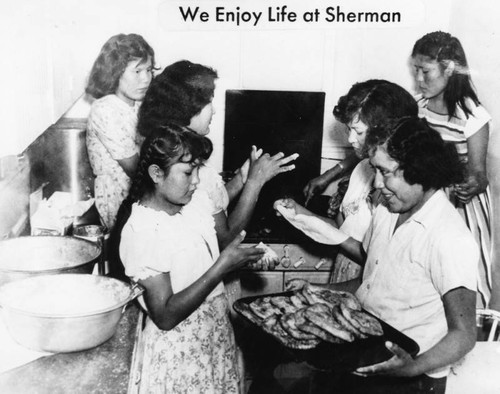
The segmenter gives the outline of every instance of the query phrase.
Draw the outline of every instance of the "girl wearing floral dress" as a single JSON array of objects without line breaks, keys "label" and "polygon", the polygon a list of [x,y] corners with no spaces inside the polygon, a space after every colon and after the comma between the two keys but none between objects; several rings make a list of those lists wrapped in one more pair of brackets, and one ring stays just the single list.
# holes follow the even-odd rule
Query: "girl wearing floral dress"
[{"label": "girl wearing floral dress", "polygon": [[126,221],[121,233],[120,254],[128,276],[145,287],[144,302],[148,316],[143,334],[145,346],[140,385],[140,393],[237,393],[239,377],[236,366],[234,337],[228,314],[228,304],[221,281],[225,275],[241,267],[247,262],[260,259],[263,253],[261,249],[238,247],[245,235],[241,233],[219,254],[213,218],[209,212],[210,200],[204,191],[194,193],[199,182],[199,167],[212,151],[209,139],[175,126],[170,126],[152,134],[144,141],[136,175],[128,197],[120,210],[117,229]]},{"label": "girl wearing floral dress", "polygon": [[120,204],[127,196],[130,185],[130,178],[136,169],[141,140],[136,133],[137,117],[139,106],[151,81],[154,62],[154,51],[140,34],[119,34],[110,38],[103,46],[92,68],[86,90],[94,99],[88,120],[86,141],[90,164],[96,177],[94,187],[95,203],[104,225],[109,229],[113,227]]},{"label": "girl wearing floral dress", "polygon": [[[481,104],[473,88],[466,56],[460,41],[448,33],[437,31],[425,35],[416,42],[412,51],[415,81],[420,93],[417,97],[419,108],[419,116],[426,118],[430,126],[439,132],[444,140],[454,144],[465,166],[465,178],[463,182],[454,186],[450,192],[450,197],[462,215],[481,249],[481,258],[479,264],[478,289],[478,306],[486,308],[492,295],[490,221],[490,203],[488,181],[486,171],[486,158],[489,136],[489,124],[491,117]],[[500,303],[500,294],[496,294],[496,308]]]}]

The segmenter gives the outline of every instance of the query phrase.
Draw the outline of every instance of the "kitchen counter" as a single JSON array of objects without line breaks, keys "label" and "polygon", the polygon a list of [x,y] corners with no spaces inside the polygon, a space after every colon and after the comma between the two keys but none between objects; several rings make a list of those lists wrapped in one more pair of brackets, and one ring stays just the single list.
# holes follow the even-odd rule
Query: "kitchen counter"
[{"label": "kitchen counter", "polygon": [[110,340],[95,348],[84,351],[71,353],[60,353],[41,358],[30,363],[10,371],[0,374],[0,392],[4,394],[30,393],[45,394],[63,394],[67,393],[76,394],[100,393],[109,394],[127,393],[129,382],[129,378],[139,315],[139,308],[134,304],[130,304],[120,322],[116,333]]}]

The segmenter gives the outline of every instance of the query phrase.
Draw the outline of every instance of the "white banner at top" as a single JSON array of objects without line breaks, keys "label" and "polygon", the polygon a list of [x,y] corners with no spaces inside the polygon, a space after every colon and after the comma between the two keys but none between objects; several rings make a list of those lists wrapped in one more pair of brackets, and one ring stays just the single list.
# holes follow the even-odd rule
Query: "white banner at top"
[{"label": "white banner at top", "polygon": [[159,5],[159,21],[166,30],[252,30],[315,29],[360,28],[393,28],[398,27],[405,28],[419,25],[423,21],[425,14],[425,8],[420,0],[355,0],[327,1],[319,0],[307,1],[289,0],[259,1],[243,0],[228,1],[218,0],[184,0],[180,1],[168,0]]}]

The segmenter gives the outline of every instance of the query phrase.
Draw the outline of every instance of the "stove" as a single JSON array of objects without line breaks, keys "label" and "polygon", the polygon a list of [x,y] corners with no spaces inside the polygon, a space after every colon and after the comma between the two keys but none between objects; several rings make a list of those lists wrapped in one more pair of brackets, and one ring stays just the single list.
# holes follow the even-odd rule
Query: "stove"
[{"label": "stove", "polygon": [[295,229],[283,219],[276,216],[273,204],[278,198],[291,197],[303,205],[304,199],[302,191],[307,182],[320,174],[323,128],[325,92],[285,91],[242,90],[226,90],[223,168],[226,173],[239,168],[248,157],[252,144],[272,155],[281,151],[287,155],[298,152],[300,157],[295,161],[295,170],[277,176],[267,183],[262,190],[252,219],[247,228],[247,241],[271,243],[297,243],[307,239],[301,232]]}]

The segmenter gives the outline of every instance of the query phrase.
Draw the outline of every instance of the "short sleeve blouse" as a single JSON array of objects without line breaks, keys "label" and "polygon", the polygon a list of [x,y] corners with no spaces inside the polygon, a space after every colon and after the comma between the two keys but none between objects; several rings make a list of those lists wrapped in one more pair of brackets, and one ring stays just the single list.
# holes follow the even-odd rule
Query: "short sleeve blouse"
[{"label": "short sleeve blouse", "polygon": [[197,189],[205,191],[208,195],[212,203],[211,205],[210,212],[214,215],[222,211],[226,211],[229,204],[229,198],[223,179],[214,168],[206,164],[205,164],[199,168],[199,174],[200,182]]},{"label": "short sleeve blouse", "polygon": [[[132,213],[122,231],[120,247],[120,256],[125,267],[126,275],[136,280],[143,279],[163,273],[169,272],[173,291],[178,292],[189,286],[200,277],[213,265],[219,254],[213,218],[209,213],[210,202],[208,196],[200,190],[194,194],[190,203],[183,207],[179,213],[172,215],[146,207],[136,203],[132,207]],[[220,283],[209,296],[213,296],[222,293],[224,287]]]},{"label": "short sleeve blouse", "polygon": [[416,98],[419,108],[419,116],[426,118],[432,128],[438,131],[444,140],[455,142],[465,141],[477,132],[491,120],[491,116],[482,105],[477,105],[470,99],[466,99],[466,105],[473,113],[467,117],[464,111],[459,107],[456,114],[457,115],[451,118],[446,114],[439,114],[428,109],[428,99],[424,98],[419,94]]}]

